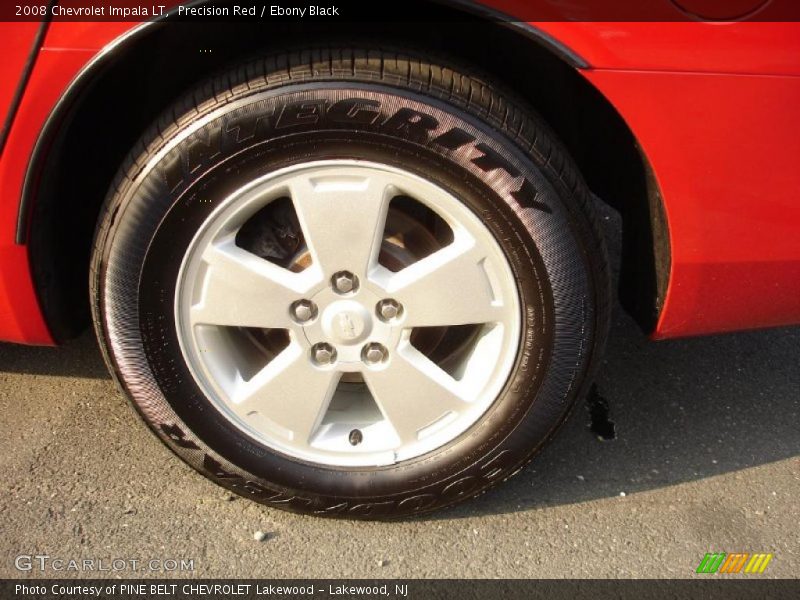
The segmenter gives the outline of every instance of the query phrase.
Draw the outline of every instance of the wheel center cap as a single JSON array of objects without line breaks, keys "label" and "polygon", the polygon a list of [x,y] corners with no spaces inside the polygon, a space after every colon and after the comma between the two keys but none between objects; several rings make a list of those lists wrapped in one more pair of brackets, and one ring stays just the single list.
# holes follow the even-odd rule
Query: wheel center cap
[{"label": "wheel center cap", "polygon": [[356,344],[364,340],[370,334],[372,327],[372,319],[368,310],[357,302],[350,300],[345,300],[332,303],[322,314],[322,326],[326,336],[338,343],[349,345]]}]

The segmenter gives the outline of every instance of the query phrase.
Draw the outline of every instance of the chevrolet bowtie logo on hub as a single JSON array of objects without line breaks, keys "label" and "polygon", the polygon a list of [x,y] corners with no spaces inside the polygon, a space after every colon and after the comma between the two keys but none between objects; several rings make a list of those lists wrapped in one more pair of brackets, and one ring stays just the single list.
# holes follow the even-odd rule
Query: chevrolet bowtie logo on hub
[{"label": "chevrolet bowtie logo on hub", "polygon": [[328,339],[334,342],[349,345],[361,342],[369,335],[373,327],[373,322],[370,312],[364,306],[357,302],[348,299],[332,303],[323,313],[322,320],[322,329]]},{"label": "chevrolet bowtie logo on hub", "polygon": [[706,553],[701,562],[696,569],[696,573],[712,574],[715,573],[733,573],[760,574],[764,572],[773,557],[772,553],[722,553]]},{"label": "chevrolet bowtie logo on hub", "polygon": [[345,339],[351,340],[357,337],[358,335],[353,317],[348,312],[342,312],[337,317],[337,324],[340,336]]}]

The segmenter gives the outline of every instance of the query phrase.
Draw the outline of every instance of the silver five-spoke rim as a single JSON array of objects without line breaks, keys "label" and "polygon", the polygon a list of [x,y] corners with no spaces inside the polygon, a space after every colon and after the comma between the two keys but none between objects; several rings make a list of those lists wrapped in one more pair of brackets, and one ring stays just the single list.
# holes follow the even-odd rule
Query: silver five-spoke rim
[{"label": "silver five-spoke rim", "polygon": [[[277,171],[252,182],[225,198],[206,220],[187,249],[180,271],[175,301],[175,315],[181,349],[194,379],[216,408],[246,434],[274,450],[300,460],[341,467],[388,465],[424,454],[450,442],[480,420],[505,386],[518,350],[521,325],[520,301],[511,268],[497,241],[475,213],[444,188],[404,170],[368,162],[338,160],[308,163]],[[280,202],[293,210],[295,221],[287,218],[256,242],[257,248],[243,247],[241,231],[263,210]],[[299,245],[291,263],[271,260],[272,247],[282,247],[286,240]],[[299,233],[292,233],[287,222],[297,222]]]}]

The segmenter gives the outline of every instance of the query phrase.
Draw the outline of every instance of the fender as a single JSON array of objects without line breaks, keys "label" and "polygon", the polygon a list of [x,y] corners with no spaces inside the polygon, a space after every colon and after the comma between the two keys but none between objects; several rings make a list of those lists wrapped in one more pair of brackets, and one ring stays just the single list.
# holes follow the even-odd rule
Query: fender
[{"label": "fender", "polygon": [[[18,108],[21,102],[24,91],[34,66],[40,48],[47,32],[49,21],[49,17],[41,22],[38,26],[31,42],[28,56],[24,64],[15,90],[7,106],[3,107],[4,102],[0,101],[0,112],[6,107],[6,112],[2,127],[0,130],[0,153],[1,155],[9,132]],[[17,72],[13,71],[9,75],[17,76]]]},{"label": "fender", "polygon": [[[15,243],[22,246],[27,242],[31,212],[37,190],[37,179],[59,127],[80,93],[90,84],[94,76],[119,53],[135,43],[155,28],[167,25],[166,19],[178,11],[174,8],[162,16],[133,26],[100,50],[73,78],[48,116],[35,143],[24,177],[16,222]],[[589,65],[587,61],[556,39],[556,37],[529,23],[517,21],[502,11],[474,2],[463,0],[434,0],[439,4],[445,5],[457,11],[487,18],[542,46],[576,69],[588,69]],[[206,3],[211,0],[203,0],[189,4],[197,5]]]}]

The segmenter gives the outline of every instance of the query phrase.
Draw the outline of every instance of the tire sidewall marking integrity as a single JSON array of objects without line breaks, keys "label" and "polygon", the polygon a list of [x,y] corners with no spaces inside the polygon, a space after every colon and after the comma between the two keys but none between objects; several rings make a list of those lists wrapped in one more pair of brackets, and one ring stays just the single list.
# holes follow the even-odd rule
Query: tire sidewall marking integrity
[{"label": "tire sidewall marking integrity", "polygon": [[[140,250],[145,247],[141,240],[148,237],[143,230],[155,231],[161,218],[172,203],[190,202],[197,183],[203,179],[196,174],[204,172],[203,157],[219,161],[220,152],[191,150],[192,141],[200,138],[203,148],[214,147],[204,143],[215,135],[233,137],[238,145],[241,130],[230,125],[238,116],[229,114],[236,110],[255,115],[275,116],[277,110],[258,110],[258,103],[271,103],[285,114],[286,106],[318,102],[317,106],[333,105],[343,99],[358,100],[380,98],[385,101],[374,107],[387,117],[375,121],[387,122],[394,113],[410,106],[437,119],[439,126],[424,139],[399,138],[403,132],[413,137],[414,132],[396,131],[389,142],[406,144],[410,150],[418,154],[430,153],[452,166],[453,173],[471,172],[477,181],[490,182],[493,188],[507,190],[493,211],[478,212],[492,229],[501,230],[504,226],[513,232],[512,223],[526,226],[536,245],[532,245],[516,232],[514,238],[503,240],[506,252],[510,241],[520,244],[509,252],[509,261],[522,281],[535,282],[541,305],[548,306],[543,300],[551,295],[545,283],[557,273],[559,281],[553,288],[558,297],[554,307],[541,313],[543,331],[572,347],[565,348],[549,361],[540,354],[537,358],[523,352],[505,392],[477,428],[485,430],[499,421],[501,405],[505,410],[502,416],[509,425],[482,439],[480,431],[469,431],[462,437],[471,443],[471,450],[464,452],[463,439],[446,449],[399,468],[403,473],[399,487],[387,482],[378,485],[374,471],[360,474],[369,480],[369,490],[376,495],[405,494],[409,499],[409,481],[415,481],[419,490],[449,486],[474,476],[468,472],[477,470],[480,477],[486,475],[479,468],[492,461],[475,462],[488,454],[492,459],[491,448],[499,448],[507,435],[542,441],[554,426],[554,417],[566,411],[566,402],[589,342],[585,338],[588,318],[587,307],[590,289],[578,247],[573,238],[569,215],[557,202],[551,202],[548,212],[520,205],[510,194],[520,186],[519,179],[500,169],[484,172],[471,161],[475,157],[474,146],[448,151],[432,144],[432,140],[454,127],[467,131],[480,143],[491,147],[521,174],[546,198],[558,199],[559,195],[543,174],[530,168],[527,160],[507,143],[501,144],[476,120],[446,105],[431,107],[436,101],[412,99],[395,89],[353,84],[333,86],[313,84],[294,91],[284,88],[251,96],[242,101],[240,109],[224,108],[227,118],[214,114],[203,118],[192,134],[173,140],[143,172],[131,189],[122,209],[141,214],[146,209],[151,216],[139,219],[136,235],[142,236],[136,246]],[[253,473],[239,469],[223,457],[226,453],[210,449],[184,427],[171,405],[164,399],[164,392],[171,397],[178,382],[186,382],[179,365],[166,366],[154,355],[155,361],[142,362],[144,345],[152,348],[167,333],[167,329],[154,327],[146,312],[140,328],[138,306],[128,306],[107,312],[106,330],[116,333],[110,340],[117,367],[146,419],[187,461],[207,471],[210,464],[223,466],[234,477],[252,478]],[[141,276],[130,256],[131,246],[124,262],[114,252],[114,239],[108,251],[104,301],[120,301],[120,288]],[[499,450],[503,457],[491,471],[497,477],[506,475],[531,448],[509,438],[508,448]],[[527,272],[526,261],[514,252],[524,251],[529,259],[538,248],[542,249],[542,273]],[[295,475],[287,482],[276,481],[273,470],[270,474],[270,484],[277,484],[280,492],[302,489],[304,480]],[[285,144],[288,138],[317,133],[318,118],[315,123],[296,125],[304,131],[286,132],[280,143]],[[332,128],[339,133],[358,131],[360,135],[386,136],[385,132],[373,131],[365,122],[362,129],[353,129],[354,122],[348,127]],[[354,486],[351,482],[337,492],[335,487],[323,489],[313,485],[313,494],[342,495],[345,488]],[[525,428],[514,429],[529,411],[543,413],[541,419],[526,419]],[[537,314],[525,314],[526,332],[536,325]],[[265,149],[270,144],[253,137],[249,149],[259,146]],[[562,364],[544,373],[553,358],[558,358]],[[534,386],[529,373],[533,369],[547,376],[534,379]],[[504,213],[496,208],[516,213],[503,218],[505,223],[495,221]],[[242,452],[259,460],[263,459],[249,447]],[[229,151],[226,160],[243,152],[234,144],[233,152]],[[569,306],[568,310],[559,317],[559,306]],[[165,288],[156,293],[164,302]],[[314,466],[303,466],[317,473],[321,470]],[[338,93],[338,99],[324,98]],[[432,460],[438,464],[433,468],[428,464]],[[213,170],[227,168],[218,164]],[[137,344],[137,336],[145,341]],[[193,155],[200,158],[193,164]],[[187,172],[195,178],[186,178]]]}]

